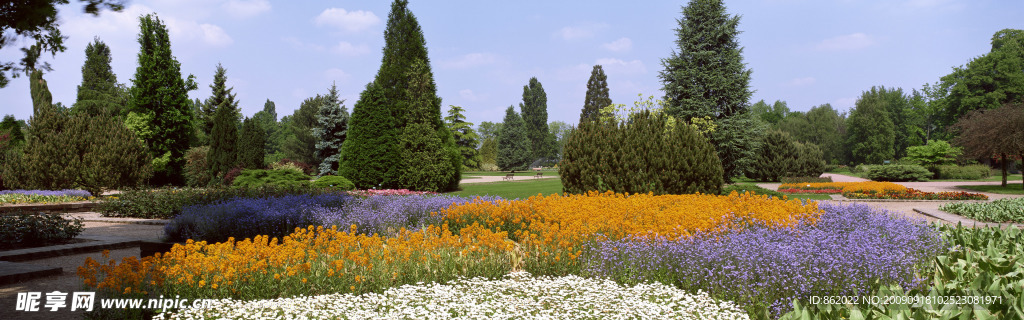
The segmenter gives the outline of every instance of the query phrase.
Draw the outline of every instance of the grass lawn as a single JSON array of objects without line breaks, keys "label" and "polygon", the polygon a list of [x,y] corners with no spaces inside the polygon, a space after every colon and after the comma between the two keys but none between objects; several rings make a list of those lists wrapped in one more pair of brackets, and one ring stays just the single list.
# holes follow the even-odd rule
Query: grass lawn
[{"label": "grass lawn", "polygon": [[956,187],[974,191],[983,192],[1002,194],[1024,194],[1024,190],[1021,183],[1009,183],[1005,188],[1000,185],[968,185],[958,186]]},{"label": "grass lawn", "polygon": [[[461,196],[472,196],[495,195],[507,199],[511,199],[520,198],[524,199],[539,193],[544,195],[559,194],[562,192],[562,187],[561,180],[557,178],[548,178],[544,179],[526,179],[515,181],[507,181],[487,183],[471,183],[461,184],[462,191],[451,192],[446,194]],[[530,176],[536,173],[529,172]]]},{"label": "grass lawn", "polygon": [[[463,178],[477,176],[504,176],[508,174],[508,171],[466,171],[462,173]],[[536,171],[530,170],[525,170],[523,171],[517,171],[515,174],[516,177],[524,176],[534,176],[536,173]],[[539,171],[544,173],[545,176],[553,175],[557,175],[557,170],[551,169],[546,169]]]}]

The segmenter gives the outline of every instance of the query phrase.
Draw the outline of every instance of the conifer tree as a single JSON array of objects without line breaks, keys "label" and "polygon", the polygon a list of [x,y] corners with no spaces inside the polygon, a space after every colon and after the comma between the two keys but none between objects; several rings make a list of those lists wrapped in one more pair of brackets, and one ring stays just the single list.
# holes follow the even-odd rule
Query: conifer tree
[{"label": "conifer tree", "polygon": [[549,137],[547,119],[547,99],[546,94],[541,84],[537,78],[533,76],[530,80],[528,85],[524,86],[523,101],[520,105],[522,119],[525,125],[525,129],[530,142],[530,146],[533,159],[547,158],[553,156],[552,147],[553,142]]},{"label": "conifer tree", "polygon": [[397,121],[391,114],[386,104],[382,88],[372,82],[367,85],[354,106],[347,137],[342,146],[339,174],[353,182],[358,189],[383,188],[394,188],[398,186],[398,180],[400,173],[400,151],[397,145],[399,132]]},{"label": "conifer tree", "polygon": [[238,106],[239,102],[236,99],[236,94],[232,93],[233,88],[226,87],[226,69],[219,63],[218,63],[212,84],[210,85],[211,91],[211,96],[204,101],[198,108],[202,111],[197,117],[202,124],[201,128],[205,134],[209,139],[210,144],[212,144],[212,134],[215,121],[216,112],[220,106],[226,106],[234,110],[236,114],[236,122],[240,122],[241,118]]},{"label": "conifer tree", "polygon": [[789,134],[779,130],[772,130],[765,135],[759,149],[757,150],[751,165],[747,171],[747,177],[760,181],[769,181],[778,182],[782,177],[791,176],[798,170],[800,165],[798,147]]},{"label": "conifer tree", "polygon": [[483,141],[479,150],[481,169],[486,165],[492,165],[496,166],[497,160],[497,142],[496,138],[488,138]]},{"label": "conifer tree", "polygon": [[432,78],[422,61],[418,61],[410,71],[408,86],[406,93],[409,102],[407,112],[409,120],[403,129],[400,148],[402,152],[403,167],[404,171],[400,180],[403,186],[413,190],[436,191],[446,191],[453,177],[461,168],[461,154],[459,154],[458,163],[452,163],[449,153],[451,146],[446,145],[446,141],[441,133],[447,133],[450,138],[447,127],[436,127],[439,118],[435,118],[434,110],[439,102],[434,94],[435,90]]},{"label": "conifer tree", "polygon": [[52,96],[48,88],[47,82],[43,77],[42,71],[38,70],[32,70],[30,73],[30,91],[33,103],[33,115],[37,116],[40,110],[52,107]]},{"label": "conifer tree", "polygon": [[318,166],[318,173],[320,176],[327,175],[337,175],[341,149],[347,135],[349,119],[349,114],[345,106],[343,105],[344,101],[339,99],[337,87],[333,83],[330,89],[328,95],[324,97],[324,102],[319,108],[316,117],[318,126],[312,129],[312,134],[316,140],[315,145],[315,153],[317,158],[322,160]]},{"label": "conifer tree", "polygon": [[[408,117],[406,115],[408,102],[405,97],[404,89],[409,81],[408,76],[413,64],[417,60],[422,61],[426,67],[426,72],[432,75],[424,35],[414,15],[408,8],[408,0],[395,0],[392,4],[384,34],[385,44],[381,66],[374,80],[380,87],[385,99],[390,106],[390,111],[395,119],[399,121],[399,127],[404,127]],[[436,110],[436,112],[440,120],[440,109]]]},{"label": "conifer tree", "polygon": [[271,137],[277,135],[281,127],[278,121],[278,115],[276,111],[276,105],[272,100],[267,99],[262,110],[258,112],[253,116],[263,128],[265,137],[264,153],[268,155],[276,153],[280,150],[280,143]]},{"label": "conifer tree", "polygon": [[138,56],[138,65],[133,81],[128,110],[130,114],[134,112],[136,119],[143,119],[151,133],[143,137],[155,159],[161,159],[160,166],[154,166],[154,182],[158,184],[168,183],[178,185],[183,184],[182,168],[184,164],[184,153],[188,149],[192,132],[192,112],[187,93],[197,88],[193,75],[183,80],[180,69],[180,63],[172,56],[168,31],[159,18],[152,14],[140,17],[140,34],[138,38],[141,47]]},{"label": "conifer tree", "polygon": [[480,156],[476,148],[479,143],[479,138],[475,131],[472,127],[474,123],[466,122],[463,113],[465,110],[459,106],[451,105],[445,120],[448,130],[452,133],[463,159],[463,170],[480,168]]},{"label": "conifer tree", "polygon": [[[25,137],[21,129],[21,124],[17,121],[13,115],[5,115],[0,123],[0,134],[8,134],[7,146],[10,147],[19,146],[24,143]],[[1,148],[0,152],[4,152]]]},{"label": "conifer tree", "polygon": [[111,66],[111,55],[110,48],[96,37],[93,42],[88,44],[85,50],[86,59],[82,69],[82,84],[78,86],[77,97],[72,110],[76,113],[98,114],[99,109],[109,110],[114,114],[119,114],[121,106],[117,104],[121,98],[116,78]]},{"label": "conifer tree", "polygon": [[511,105],[506,111],[506,115],[503,122],[502,129],[499,134],[497,158],[497,164],[500,170],[504,171],[515,170],[525,170],[531,162],[533,157],[530,147],[530,143],[525,129],[525,125],[521,117],[517,114]]},{"label": "conifer tree", "polygon": [[266,139],[266,134],[259,122],[254,116],[253,118],[244,118],[241,132],[239,136],[237,152],[238,156],[237,162],[241,167],[249,169],[262,169],[264,166],[264,143]]},{"label": "conifer tree", "polygon": [[235,94],[231,93],[232,88],[226,88],[226,70],[218,63],[213,82],[210,86],[212,94],[204,103],[205,110],[215,110],[210,129],[209,133],[210,147],[208,158],[211,170],[211,175],[215,176],[224,174],[235,166],[239,158],[238,151],[238,133],[240,112],[238,110],[238,103],[235,99]]},{"label": "conifer tree", "polygon": [[324,97],[320,95],[305,99],[290,117],[287,128],[287,137],[282,146],[285,156],[289,159],[312,165],[317,165],[323,160],[316,157],[315,145],[316,140],[311,131],[319,125],[316,119],[316,115],[320,107],[324,102]]},{"label": "conifer tree", "polygon": [[580,117],[580,123],[589,120],[597,118],[601,109],[606,107],[612,104],[610,97],[606,74],[605,74],[601,65],[595,65],[588,81],[585,102]]}]

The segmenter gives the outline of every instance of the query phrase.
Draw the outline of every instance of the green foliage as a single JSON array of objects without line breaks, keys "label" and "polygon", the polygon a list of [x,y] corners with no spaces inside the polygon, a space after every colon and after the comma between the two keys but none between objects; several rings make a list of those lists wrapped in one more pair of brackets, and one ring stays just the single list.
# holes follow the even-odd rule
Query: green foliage
[{"label": "green foliage", "polygon": [[236,99],[236,94],[232,93],[233,88],[226,87],[226,69],[222,65],[218,63],[215,73],[213,83],[209,86],[211,89],[211,96],[198,106],[200,111],[195,117],[199,121],[203,134],[211,140],[201,142],[213,145],[216,138],[214,133],[217,125],[217,113],[220,108],[224,107],[229,108],[236,123],[240,120],[241,116],[239,109],[239,103]]},{"label": "green foliage", "polygon": [[23,213],[25,214],[4,215],[0,216],[0,249],[12,249],[27,245],[34,246],[65,243],[77,237],[83,229],[82,219],[65,219],[62,214],[57,213],[43,214],[35,214]]},{"label": "green foliage", "polygon": [[1024,222],[1024,198],[1005,198],[986,203],[978,203],[956,202],[944,204],[938,209],[966,217],[979,221],[1000,223],[1009,222],[1019,223]]},{"label": "green foliage", "polygon": [[316,138],[312,135],[312,130],[319,126],[316,117],[320,107],[323,103],[324,98],[318,94],[317,96],[305,99],[291,117],[287,127],[288,135],[282,146],[282,148],[287,158],[306,163],[318,164],[323,160],[316,157]]},{"label": "green foliage", "polygon": [[663,114],[654,115],[647,110],[634,114],[625,122],[589,121],[582,123],[569,137],[564,150],[564,157],[559,165],[559,174],[562,180],[564,193],[583,193],[594,190],[601,191],[610,190],[621,193],[683,194],[700,192],[719,195],[722,187],[722,167],[711,145],[689,126],[668,127],[668,117]]},{"label": "green foliage", "polygon": [[473,123],[466,122],[463,113],[465,110],[458,106],[451,105],[446,118],[445,116],[445,123],[447,128],[451,132],[462,157],[462,165],[461,170],[465,170],[478,169],[481,162],[480,155],[476,148],[479,143],[479,137],[473,129]]},{"label": "green foliage", "polygon": [[71,111],[78,113],[97,114],[99,109],[106,110],[111,114],[117,115],[121,114],[122,102],[126,98],[117,83],[116,76],[112,71],[111,62],[111,51],[107,45],[96,38],[93,42],[88,44],[85,50],[86,59],[82,69],[82,82],[77,89],[77,99]]},{"label": "green foliage", "polygon": [[[389,111],[398,123],[398,128],[403,128],[410,119],[407,114],[409,102],[406,97],[405,89],[408,84],[410,71],[417,60],[422,62],[426,67],[426,74],[432,74],[425,39],[416,18],[409,9],[407,0],[396,0],[392,2],[384,35],[385,45],[383,51],[382,63],[374,80],[380,89]],[[440,119],[440,109],[439,105],[436,112]]]},{"label": "green foliage", "polygon": [[796,172],[800,161],[800,151],[788,133],[777,130],[772,130],[765,135],[758,150],[755,155],[751,164],[747,167],[746,176],[757,181],[769,181],[778,182],[783,177],[788,176],[803,175]]},{"label": "green foliage", "polygon": [[850,160],[854,163],[860,163],[879,164],[886,160],[893,160],[894,153],[895,128],[886,108],[886,102],[878,95],[871,92],[864,92],[858,100],[847,121],[847,150],[850,154]]},{"label": "green foliage", "polygon": [[547,119],[547,99],[546,94],[541,84],[536,77],[532,77],[527,85],[523,89],[523,101],[520,105],[521,115],[526,133],[529,141],[532,159],[549,158],[554,156],[554,152],[552,143],[549,139]]},{"label": "green foliage", "polygon": [[147,144],[152,155],[168,155],[168,165],[159,169],[154,166],[154,182],[158,184],[168,183],[179,184],[184,183],[181,169],[184,164],[184,152],[188,149],[193,131],[192,122],[193,116],[187,93],[197,88],[193,75],[183,80],[180,70],[180,63],[172,56],[168,30],[154,14],[140,17],[140,34],[138,38],[141,47],[138,57],[138,65],[133,82],[127,111],[148,116],[149,123],[148,127],[152,130],[152,136],[142,138]]},{"label": "green foliage", "polygon": [[811,108],[807,113],[797,112],[790,113],[778,123],[778,128],[789,133],[796,141],[806,143],[813,143],[822,149],[824,161],[831,163],[838,163],[844,161],[844,134],[846,130],[846,123],[845,114],[841,114],[828,103]]},{"label": "green foliage", "polygon": [[496,138],[487,138],[482,144],[479,151],[481,167],[485,164],[492,165],[496,166],[497,161],[497,157],[498,151]]},{"label": "green foliage", "polygon": [[781,199],[787,196],[780,192],[773,190],[767,189],[751,184],[731,184],[723,187],[720,195],[728,195],[733,192],[737,192],[739,194],[743,194],[748,192],[755,195],[765,195],[780,199]]},{"label": "green foliage", "polygon": [[777,125],[790,114],[790,109],[785,101],[777,100],[771,105],[768,105],[763,99],[751,105],[750,112],[763,121],[773,126]]},{"label": "green foliage", "polygon": [[[957,147],[951,146],[948,142],[941,140],[930,140],[926,145],[920,146],[914,146],[907,148],[907,156],[902,159],[912,163],[924,166],[934,173],[934,178],[945,179],[951,178],[942,178],[938,167],[953,164],[956,158],[962,154],[962,149]],[[987,176],[987,167],[985,176]]]},{"label": "green foliage", "polygon": [[[705,134],[709,136],[710,142],[714,145],[723,169],[723,181],[730,181],[734,177],[741,175],[745,167],[750,166],[761,137],[766,130],[761,122],[756,119],[749,113],[742,113],[726,118],[717,120],[711,125],[712,131]],[[690,121],[691,127],[701,119],[697,118]]]},{"label": "green foliage", "polygon": [[232,183],[232,187],[249,188],[257,188],[267,186],[291,188],[306,186],[310,186],[310,176],[300,172],[292,170],[275,170],[253,169],[244,169],[241,173]]},{"label": "green foliage", "polygon": [[495,123],[487,121],[482,121],[478,127],[477,132],[480,138],[480,142],[491,138],[497,140],[503,124],[501,122]]},{"label": "green foliage", "polygon": [[945,95],[940,95],[939,103],[942,110],[939,122],[943,125],[952,125],[962,117],[974,110],[994,109],[1006,104],[1024,102],[1024,73],[1019,71],[1024,69],[1024,35],[1021,30],[1005,29],[995,33],[992,40],[992,49],[986,54],[971,60],[965,66],[955,67],[952,73],[941,78],[940,83],[936,85],[938,91]]},{"label": "green foliage", "polygon": [[0,146],[0,153],[1,153],[8,148],[18,147],[24,144],[25,140],[24,134],[22,131],[22,125],[15,119],[13,115],[5,115],[0,123],[0,135],[8,134],[8,137],[4,146]]},{"label": "green foliage", "polygon": [[263,129],[265,138],[264,152],[266,155],[270,155],[280,151],[280,141],[274,138],[281,130],[281,126],[278,122],[278,115],[276,111],[276,104],[268,99],[267,99],[262,110],[253,115],[253,118],[256,119]]},{"label": "green foliage", "polygon": [[932,175],[932,173],[922,166],[916,165],[889,164],[875,166],[868,172],[868,176],[871,180],[878,181],[904,182],[905,181],[927,181]]},{"label": "green foliage", "polygon": [[[422,62],[417,62],[411,68],[406,94],[409,108],[407,112],[409,118],[402,132],[400,146],[403,171],[400,180],[400,185],[404,188],[417,191],[453,191],[452,180],[457,179],[462,167],[462,156],[455,145],[448,128],[438,125],[440,121],[439,113],[433,112],[439,108],[440,99],[436,97],[436,91],[431,74]],[[452,151],[455,157],[453,162]],[[456,188],[459,182],[455,182]]]},{"label": "green foliage", "polygon": [[337,87],[333,84],[319,108],[316,116],[317,126],[312,129],[313,136],[315,140],[315,157],[322,160],[318,166],[318,175],[332,175],[338,172],[341,149],[347,135],[350,117],[343,100],[339,99]]},{"label": "green foliage", "polygon": [[79,175],[79,171],[82,167],[81,159],[77,151],[79,145],[76,141],[81,128],[73,126],[68,116],[57,111],[51,104],[40,104],[35,111],[35,115],[30,120],[31,124],[23,154],[13,153],[8,154],[11,165],[5,165],[4,181],[7,187],[29,189],[54,190],[70,189],[76,186]]},{"label": "green foliage", "polygon": [[41,109],[46,109],[52,107],[52,96],[48,88],[46,80],[42,78],[43,74],[40,70],[32,70],[30,77],[30,92],[33,103],[33,115],[37,115]]},{"label": "green foliage", "polygon": [[78,155],[81,159],[81,166],[78,183],[80,187],[95,195],[101,195],[104,191],[138,186],[151,177],[152,173],[150,154],[145,144],[133,132],[123,125],[120,117],[114,116],[110,110],[98,109],[95,115],[90,116],[86,115],[73,116],[79,127],[76,137],[72,137],[78,147]]},{"label": "green foliage", "polygon": [[182,170],[185,177],[187,186],[194,187],[201,187],[209,185],[213,178],[209,169],[209,163],[207,160],[207,156],[209,153],[209,146],[193,147],[186,151],[185,159],[186,163]]},{"label": "green foliage", "polygon": [[223,100],[220,105],[216,105],[216,112],[214,118],[214,125],[211,132],[210,139],[210,152],[208,159],[210,166],[211,174],[215,176],[222,176],[229,170],[236,166],[238,159],[238,124],[237,111],[228,100]]},{"label": "green foliage", "polygon": [[512,106],[507,109],[497,143],[497,156],[496,163],[501,171],[516,170],[525,170],[533,159],[530,147],[530,142],[526,132],[525,124]]},{"label": "green foliage", "polygon": [[346,191],[355,190],[355,185],[349,180],[341,176],[333,176],[329,175],[327,176],[322,176],[313,182],[311,186],[318,188],[331,188],[337,190]]},{"label": "green foliage", "polygon": [[584,105],[580,117],[580,123],[585,121],[597,119],[601,109],[611,105],[612,101],[610,98],[609,90],[607,81],[607,77],[601,65],[595,65],[587,84],[587,90]]},{"label": "green foliage", "polygon": [[952,179],[977,180],[987,178],[991,175],[991,168],[986,165],[970,165],[966,166],[948,165],[935,166],[937,179]]},{"label": "green foliage", "polygon": [[241,132],[239,138],[237,152],[238,157],[237,162],[242,168],[255,169],[265,168],[264,161],[265,156],[264,152],[265,132],[256,118],[246,118],[243,122]]},{"label": "green foliage", "polygon": [[784,177],[780,179],[780,182],[784,184],[791,183],[816,183],[833,182],[831,177],[807,176],[800,177]]},{"label": "green foliage", "polygon": [[805,143],[795,142],[798,157],[792,172],[796,176],[813,177],[817,177],[825,172],[825,162],[823,159],[823,153],[819,147],[811,143]]},{"label": "green foliage", "polygon": [[1002,165],[1002,186],[1007,186],[1008,171],[1009,155],[1019,155],[1024,156],[1024,128],[1024,105],[1007,105],[991,110],[980,110],[972,112],[957,122],[952,128],[960,132],[960,136],[956,138],[955,142],[963,147],[966,154],[981,158],[989,158],[998,156]]},{"label": "green foliage", "polygon": [[162,219],[169,219],[181,213],[182,208],[193,205],[202,205],[214,203],[234,198],[263,198],[302,194],[316,194],[336,192],[328,189],[311,188],[307,186],[284,187],[265,186],[254,188],[228,188],[224,187],[206,188],[184,188],[132,189],[125,190],[116,198],[108,199],[100,203],[97,210],[105,216],[112,217],[124,217]]},{"label": "green foliage", "polygon": [[339,174],[349,179],[360,189],[369,189],[377,187],[386,188],[394,188],[398,186],[398,178],[401,172],[400,161],[400,152],[398,144],[398,121],[392,116],[384,99],[383,89],[371,82],[367,86],[354,106],[347,138],[343,144],[341,152],[342,156]]}]

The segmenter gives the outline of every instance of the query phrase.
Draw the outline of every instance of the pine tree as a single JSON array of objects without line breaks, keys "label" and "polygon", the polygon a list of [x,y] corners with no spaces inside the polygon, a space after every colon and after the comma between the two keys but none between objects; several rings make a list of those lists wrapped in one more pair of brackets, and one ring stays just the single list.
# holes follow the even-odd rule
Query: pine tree
[{"label": "pine tree", "polygon": [[138,65],[133,81],[128,110],[141,119],[146,119],[148,127],[152,130],[151,136],[144,137],[150,151],[157,159],[166,159],[166,166],[154,166],[154,181],[158,184],[168,183],[180,185],[184,182],[181,170],[184,164],[184,153],[188,149],[192,132],[191,122],[193,117],[187,95],[188,91],[195,90],[197,86],[191,74],[186,80],[181,77],[180,63],[172,56],[169,37],[167,29],[155,15],[150,14],[140,18],[140,34],[138,38],[141,47],[138,56]]},{"label": "pine tree", "polygon": [[447,128],[452,133],[463,159],[463,166],[462,170],[475,169],[480,168],[480,156],[476,148],[479,143],[479,137],[473,129],[473,123],[466,122],[463,113],[465,110],[459,106],[451,105],[445,120]]},{"label": "pine tree", "polygon": [[244,118],[241,132],[239,136],[237,152],[238,156],[237,162],[242,168],[253,169],[260,169],[264,168],[264,144],[266,139],[266,135],[258,119],[254,118]]},{"label": "pine tree", "polygon": [[315,153],[317,158],[323,159],[319,164],[319,175],[337,175],[341,149],[347,135],[349,119],[349,114],[346,108],[343,104],[345,100],[339,100],[337,86],[333,84],[319,109],[316,117],[318,126],[312,129],[312,134],[316,140],[315,145]]},{"label": "pine tree", "polygon": [[[739,16],[728,16],[722,0],[691,0],[683,9],[683,17],[677,21],[680,27],[676,29],[678,49],[661,62],[664,68],[659,74],[667,102],[666,113],[682,121],[689,122],[693,119],[707,117],[717,121],[718,128],[710,137],[721,159],[726,181],[739,173],[744,158],[756,145],[743,128],[733,126],[742,124],[747,121],[718,122],[747,111],[751,92],[749,85],[751,72],[742,61],[742,49],[738,42],[738,32]],[[743,138],[739,140],[721,137],[722,135]]]},{"label": "pine tree", "polygon": [[315,146],[316,140],[311,131],[319,125],[316,119],[316,115],[320,107],[324,102],[324,96],[317,95],[306,99],[300,105],[300,106],[291,116],[287,128],[282,128],[287,130],[287,137],[282,146],[285,156],[289,159],[312,165],[318,165],[322,159],[317,159],[315,151]]},{"label": "pine tree", "polygon": [[132,131],[125,127],[120,117],[115,114],[116,109],[96,109],[92,115],[72,115],[77,121],[86,126],[78,130],[77,138],[71,138],[77,141],[81,166],[78,180],[81,187],[96,196],[106,191],[128,187],[138,187],[152,175],[150,156],[146,146]]},{"label": "pine tree", "polygon": [[[403,127],[408,120],[406,115],[409,101],[406,100],[404,90],[408,82],[408,75],[415,61],[420,60],[426,67],[426,73],[431,74],[430,65],[425,40],[421,29],[414,15],[408,8],[408,0],[396,0],[392,3],[384,35],[385,44],[381,66],[374,80],[380,87],[388,104],[393,117],[398,120],[399,127]],[[440,120],[440,109],[435,110]]]},{"label": "pine tree", "polygon": [[525,129],[529,140],[531,152],[533,159],[547,158],[553,156],[552,147],[548,137],[547,110],[547,99],[546,94],[541,84],[536,77],[530,79],[528,86],[524,86],[523,95],[523,101],[520,105],[522,119],[525,125]]},{"label": "pine tree", "polygon": [[210,86],[212,94],[204,103],[205,110],[215,110],[211,123],[209,134],[210,146],[209,160],[212,176],[222,175],[234,168],[239,158],[238,151],[238,133],[240,112],[238,110],[238,103],[235,99],[235,94],[231,93],[232,88],[226,88],[226,70],[218,63],[213,82]]},{"label": "pine tree", "polygon": [[276,111],[276,105],[272,100],[267,99],[262,110],[258,112],[253,116],[263,128],[265,137],[264,154],[270,155],[280,151],[280,144],[273,137],[277,134],[281,127],[278,121],[278,115]]},{"label": "pine tree", "polygon": [[433,112],[439,108],[440,99],[436,97],[432,76],[423,61],[417,61],[413,66],[407,79],[409,80],[406,95],[409,102],[407,114],[410,118],[402,132],[400,148],[402,152],[403,166],[404,170],[400,180],[402,186],[413,190],[436,191],[448,191],[452,180],[461,169],[462,163],[461,153],[457,153],[457,162],[453,163],[450,152],[454,149],[454,141],[446,126],[438,125],[440,121],[439,113]]},{"label": "pine tree", "polygon": [[580,117],[580,123],[592,119],[596,119],[601,109],[606,107],[612,104],[610,97],[606,76],[601,65],[595,65],[588,81],[585,102]]},{"label": "pine tree", "polygon": [[210,140],[212,145],[212,134],[215,124],[215,117],[219,107],[226,106],[234,110],[236,114],[236,122],[241,120],[238,106],[239,102],[236,99],[236,94],[232,93],[233,88],[226,87],[226,69],[219,63],[218,63],[212,84],[210,86],[212,93],[200,107],[201,112],[197,118],[201,121],[203,131]]},{"label": "pine tree", "polygon": [[765,135],[759,149],[757,150],[752,163],[748,168],[746,175],[750,178],[760,181],[769,181],[778,182],[783,177],[794,176],[800,165],[798,147],[789,134],[779,130],[772,130]]},{"label": "pine tree", "polygon": [[42,78],[43,74],[41,70],[33,70],[30,74],[30,91],[33,103],[33,115],[37,116],[41,109],[47,109],[52,107],[52,96],[48,88],[46,80]]},{"label": "pine tree", "polygon": [[5,172],[5,183],[10,184],[17,188],[51,190],[69,189],[75,187],[81,165],[77,150],[78,145],[73,139],[76,135],[72,127],[68,116],[59,112],[51,102],[51,96],[46,82],[42,77],[42,72],[38,70],[33,70],[30,76],[31,82],[30,87],[34,104],[34,115],[29,121],[29,127],[23,159],[20,160],[21,179],[12,179],[13,173]]},{"label": "pine tree", "polygon": [[82,69],[82,84],[78,86],[77,98],[72,110],[77,113],[98,114],[99,109],[109,110],[114,114],[119,114],[121,106],[117,104],[120,99],[120,92],[115,75],[111,67],[111,55],[110,48],[96,37],[85,49],[86,59]]},{"label": "pine tree", "polygon": [[516,170],[525,170],[532,161],[532,154],[524,123],[521,117],[517,114],[511,105],[506,111],[506,115],[503,122],[502,129],[499,134],[498,144],[497,163],[499,169],[503,171]]},{"label": "pine tree", "polygon": [[372,82],[367,85],[354,106],[347,137],[343,144],[341,152],[342,156],[339,170],[339,174],[353,182],[358,189],[381,188],[397,188],[401,168],[399,164],[401,160],[397,142],[399,133],[397,126],[397,121],[391,114],[385,101],[382,88]]}]

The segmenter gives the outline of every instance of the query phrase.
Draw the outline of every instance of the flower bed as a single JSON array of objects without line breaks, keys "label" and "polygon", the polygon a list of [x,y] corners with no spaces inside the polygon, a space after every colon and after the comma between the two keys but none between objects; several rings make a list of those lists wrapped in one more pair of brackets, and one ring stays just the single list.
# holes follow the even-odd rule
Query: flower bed
[{"label": "flower bed", "polygon": [[902,192],[865,192],[861,193],[857,192],[844,192],[843,196],[852,199],[887,199],[910,200],[987,200],[988,196],[978,193],[956,192],[924,192],[916,189],[908,188]]},{"label": "flower bed", "polygon": [[910,200],[987,200],[988,196],[978,193],[956,192],[925,192],[890,182],[880,182],[871,181],[867,182],[843,182],[821,183],[793,183],[780,185],[778,191],[788,193],[814,193],[841,194],[845,197],[852,199],[887,199]]},{"label": "flower bed", "polygon": [[252,301],[221,300],[200,308],[185,309],[175,313],[157,315],[154,319],[189,319],[200,318],[255,319],[278,318],[401,319],[437,318],[452,319],[615,319],[748,319],[747,315],[733,304],[711,298],[705,293],[691,294],[673,287],[658,283],[647,284],[625,287],[608,280],[585,279],[577,276],[532,278],[527,272],[509,274],[501,280],[489,280],[482,278],[462,279],[446,284],[419,284],[390,288],[380,294],[370,293],[361,295],[339,294]]},{"label": "flower bed", "polygon": [[236,198],[264,198],[297,195],[335,194],[339,192],[330,188],[295,187],[280,187],[266,186],[258,188],[167,188],[148,190],[128,190],[101,203],[98,209],[104,216],[158,219],[171,219],[180,214],[184,208],[189,206],[210,204]]},{"label": "flower bed", "polygon": [[1024,197],[1020,198],[1008,198],[996,200],[990,203],[948,203],[938,208],[944,211],[985,222],[1012,222],[1019,223],[1024,222]]},{"label": "flower bed", "polygon": [[0,191],[0,205],[17,204],[43,204],[93,200],[94,198],[88,191],[67,189],[63,190],[50,191],[46,190],[6,190]]},{"label": "flower bed", "polygon": [[348,191],[349,195],[360,196],[372,196],[376,195],[391,196],[416,195],[424,195],[437,194],[436,192],[424,191],[411,191],[407,189],[369,189],[367,190],[358,190]]}]

